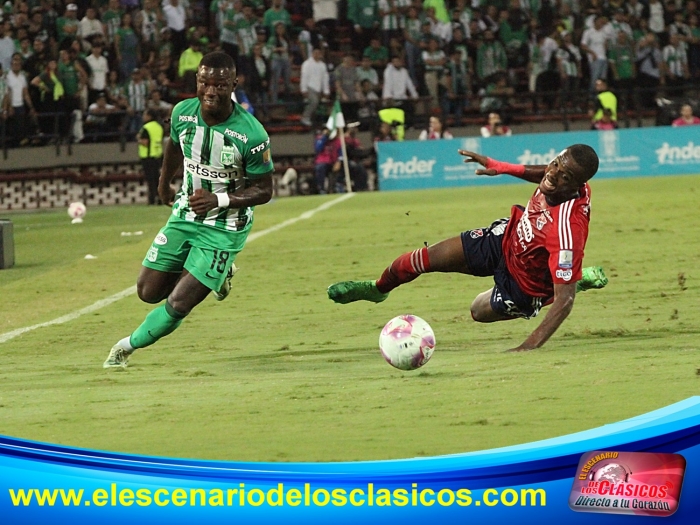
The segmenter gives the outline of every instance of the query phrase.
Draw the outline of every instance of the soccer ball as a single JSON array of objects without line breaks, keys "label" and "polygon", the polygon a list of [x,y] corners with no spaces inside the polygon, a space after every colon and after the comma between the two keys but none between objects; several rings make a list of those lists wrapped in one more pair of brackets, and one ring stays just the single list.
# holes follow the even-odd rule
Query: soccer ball
[{"label": "soccer ball", "polygon": [[72,202],[68,208],[68,214],[71,218],[73,223],[77,223],[81,222],[86,213],[86,206],[81,202]]},{"label": "soccer ball", "polygon": [[433,330],[426,321],[414,315],[400,315],[389,321],[382,330],[379,339],[379,345],[382,355],[389,364],[401,370],[414,370],[424,365],[432,356],[436,342]]}]

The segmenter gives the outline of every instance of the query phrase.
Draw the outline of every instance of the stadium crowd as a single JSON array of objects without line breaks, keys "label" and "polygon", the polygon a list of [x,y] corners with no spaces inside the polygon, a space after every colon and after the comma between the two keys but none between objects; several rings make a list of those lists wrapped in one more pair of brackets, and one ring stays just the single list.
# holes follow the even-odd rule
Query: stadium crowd
[{"label": "stadium crowd", "polygon": [[[477,111],[486,123],[488,113],[521,111],[544,112],[563,107],[584,111],[599,98],[601,80],[631,107],[654,108],[659,100],[682,95],[700,80],[700,11],[696,0],[161,0],[6,0],[0,24],[0,94],[4,134],[11,147],[64,139],[76,142],[125,133],[134,140],[142,125],[143,110],[149,109],[166,122],[172,105],[195,92],[195,71],[203,53],[219,48],[235,58],[240,78],[235,97],[265,123],[277,105],[295,107],[300,126],[311,127],[325,120],[330,109],[325,103],[338,97],[350,119],[372,124],[382,106],[403,108],[409,126],[414,109],[412,99],[424,98],[431,114],[441,114],[444,122],[458,125],[466,111]],[[616,120],[614,110],[592,109],[603,129]]]}]

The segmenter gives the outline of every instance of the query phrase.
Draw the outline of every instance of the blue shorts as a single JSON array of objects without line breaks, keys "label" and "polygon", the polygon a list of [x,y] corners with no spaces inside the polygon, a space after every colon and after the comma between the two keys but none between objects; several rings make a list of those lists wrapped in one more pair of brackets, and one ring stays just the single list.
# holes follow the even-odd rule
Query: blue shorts
[{"label": "blue shorts", "polygon": [[546,304],[547,298],[531,296],[522,291],[516,282],[507,270],[502,248],[502,241],[509,219],[505,218],[493,222],[489,227],[465,231],[461,235],[462,244],[465,258],[470,274],[476,276],[492,276],[495,282],[490,300],[491,308],[496,312],[511,317],[531,318],[537,315],[543,304]]}]

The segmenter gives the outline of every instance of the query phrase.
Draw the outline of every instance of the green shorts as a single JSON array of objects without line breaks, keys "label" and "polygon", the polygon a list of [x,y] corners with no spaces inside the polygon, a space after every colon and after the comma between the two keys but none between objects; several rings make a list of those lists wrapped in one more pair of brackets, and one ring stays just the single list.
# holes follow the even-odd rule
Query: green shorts
[{"label": "green shorts", "polygon": [[224,231],[195,222],[186,221],[171,214],[168,221],[155,238],[142,264],[148,268],[164,272],[180,272],[185,269],[204,285],[213,290],[219,290],[224,282],[227,274],[237,255],[243,248],[252,225],[252,220],[242,231]]}]

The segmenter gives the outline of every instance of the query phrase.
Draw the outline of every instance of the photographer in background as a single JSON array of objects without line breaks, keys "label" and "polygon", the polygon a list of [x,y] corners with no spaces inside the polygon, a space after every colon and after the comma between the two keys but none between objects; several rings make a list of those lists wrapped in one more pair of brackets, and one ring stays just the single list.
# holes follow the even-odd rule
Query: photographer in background
[{"label": "photographer in background", "polygon": [[481,135],[486,138],[494,136],[512,136],[512,130],[508,126],[504,125],[499,114],[493,112],[489,114],[487,125],[481,127]]}]

